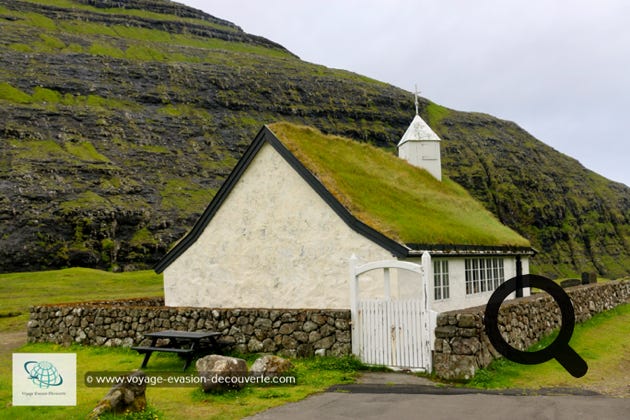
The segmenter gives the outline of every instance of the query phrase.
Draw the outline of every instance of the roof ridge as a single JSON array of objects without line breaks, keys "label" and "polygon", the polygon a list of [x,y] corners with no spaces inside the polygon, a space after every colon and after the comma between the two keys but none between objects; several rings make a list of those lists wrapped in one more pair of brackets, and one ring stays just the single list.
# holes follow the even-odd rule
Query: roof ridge
[{"label": "roof ridge", "polygon": [[440,141],[440,138],[420,116],[416,114],[411,123],[405,132],[397,146],[399,147],[405,143],[409,141],[421,141],[425,140],[434,141]]}]

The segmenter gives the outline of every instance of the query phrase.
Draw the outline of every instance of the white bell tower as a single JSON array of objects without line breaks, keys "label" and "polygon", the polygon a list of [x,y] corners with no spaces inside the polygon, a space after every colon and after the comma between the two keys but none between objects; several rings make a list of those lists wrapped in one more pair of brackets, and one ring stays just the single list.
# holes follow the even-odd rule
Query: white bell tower
[{"label": "white bell tower", "polygon": [[433,130],[423,121],[418,112],[418,93],[416,87],[415,98],[415,102],[416,114],[414,118],[398,144],[398,151],[399,157],[406,160],[413,165],[425,169],[441,182],[441,163],[440,144],[441,140]]}]

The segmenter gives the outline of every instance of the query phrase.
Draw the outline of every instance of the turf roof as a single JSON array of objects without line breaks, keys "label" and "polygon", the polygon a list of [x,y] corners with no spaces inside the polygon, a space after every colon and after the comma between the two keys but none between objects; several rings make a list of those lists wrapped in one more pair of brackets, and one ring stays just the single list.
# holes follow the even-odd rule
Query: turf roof
[{"label": "turf roof", "polygon": [[338,136],[325,135],[313,128],[281,122],[267,126],[282,143],[354,217],[385,236],[404,244],[464,245],[530,247],[530,242],[500,222],[462,187],[447,177],[440,182],[428,173],[379,148]]}]

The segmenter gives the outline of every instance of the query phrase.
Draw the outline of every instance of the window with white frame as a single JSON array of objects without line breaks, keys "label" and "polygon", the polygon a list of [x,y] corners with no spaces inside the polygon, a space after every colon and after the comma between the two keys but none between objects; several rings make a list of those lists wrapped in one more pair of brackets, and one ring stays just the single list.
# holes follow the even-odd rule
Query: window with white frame
[{"label": "window with white frame", "polygon": [[434,300],[441,300],[449,298],[449,279],[448,264],[448,260],[433,260],[434,286]]},{"label": "window with white frame", "polygon": [[465,260],[465,273],[466,295],[494,291],[499,285],[505,281],[504,272],[504,264],[502,258],[471,258]]}]

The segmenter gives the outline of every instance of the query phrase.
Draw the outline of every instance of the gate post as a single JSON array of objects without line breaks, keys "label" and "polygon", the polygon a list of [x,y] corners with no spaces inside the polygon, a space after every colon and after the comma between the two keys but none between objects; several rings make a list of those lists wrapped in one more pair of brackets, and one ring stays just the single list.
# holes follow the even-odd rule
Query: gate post
[{"label": "gate post", "polygon": [[432,373],[432,336],[435,331],[431,328],[430,309],[430,298],[431,286],[433,283],[433,266],[429,252],[424,251],[421,258],[423,291],[423,298],[421,312],[422,314],[421,319],[423,330],[421,346],[423,355],[426,355],[425,364],[428,373]]},{"label": "gate post", "polygon": [[349,260],[350,287],[351,319],[351,342],[352,354],[359,356],[360,348],[359,341],[358,320],[358,279],[356,273],[356,269],[359,260],[355,254],[352,254]]}]

